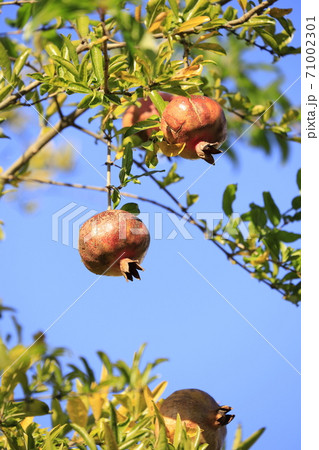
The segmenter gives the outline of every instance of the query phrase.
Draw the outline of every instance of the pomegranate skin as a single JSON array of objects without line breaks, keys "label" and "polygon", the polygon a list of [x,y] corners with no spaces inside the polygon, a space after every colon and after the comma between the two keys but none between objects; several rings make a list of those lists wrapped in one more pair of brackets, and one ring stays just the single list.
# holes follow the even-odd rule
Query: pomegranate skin
[{"label": "pomegranate skin", "polygon": [[185,389],[176,391],[163,401],[159,408],[164,420],[169,440],[173,443],[175,431],[177,414],[179,414],[182,421],[186,427],[186,430],[191,432],[192,437],[196,435],[198,425],[201,430],[201,434],[200,443],[205,443],[209,444],[207,448],[210,450],[221,450],[226,436],[226,426],[234,417],[234,415],[226,415],[232,408],[228,406],[220,406],[210,395],[203,391],[196,389]]},{"label": "pomegranate skin", "polygon": [[189,97],[178,96],[171,100],[164,110],[161,121],[161,129],[167,142],[171,144],[186,143],[186,145],[180,156],[187,159],[196,159],[201,158],[205,160],[209,163],[214,164],[213,154],[221,153],[220,146],[225,140],[227,136],[227,122],[223,111],[219,103],[207,97],[192,95]]},{"label": "pomegranate skin", "polygon": [[[149,97],[145,99],[141,98],[137,99],[141,104],[141,106],[131,105],[125,112],[122,119],[122,127],[129,127],[136,124],[138,122],[146,120],[153,115],[157,115],[159,114],[157,110],[152,102]],[[158,130],[157,126],[149,129],[141,131],[137,134],[143,141],[147,141],[153,132]],[[161,97],[166,101],[171,101],[174,96],[168,93],[160,93]]]},{"label": "pomegranate skin", "polygon": [[108,210],[95,215],[88,220],[81,226],[79,234],[79,251],[82,261],[88,270],[98,275],[117,276],[123,276],[128,280],[133,281],[133,277],[140,279],[138,270],[143,270],[140,265],[145,255],[150,243],[150,236],[146,227],[143,222],[131,213],[121,210]]}]

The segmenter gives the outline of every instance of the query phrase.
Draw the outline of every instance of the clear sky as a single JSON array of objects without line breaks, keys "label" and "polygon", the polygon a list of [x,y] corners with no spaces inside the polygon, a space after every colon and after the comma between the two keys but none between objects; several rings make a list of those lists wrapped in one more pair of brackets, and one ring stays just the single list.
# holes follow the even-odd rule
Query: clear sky
[{"label": "clear sky", "polygon": [[[230,264],[222,253],[190,225],[185,226],[193,239],[186,239],[178,232],[174,239],[167,238],[176,227],[166,213],[147,203],[139,203],[141,211],[149,214],[151,237],[155,234],[154,213],[163,213],[163,239],[153,239],[143,265],[145,269],[140,282],[126,283],[124,278],[98,277],[85,269],[75,248],[52,240],[52,215],[72,202],[98,212],[107,208],[107,197],[103,193],[60,187],[46,187],[39,190],[23,194],[18,202],[1,201],[0,219],[5,221],[6,238],[1,244],[1,260],[5,270],[1,269],[0,294],[4,304],[15,307],[24,330],[24,343],[31,343],[31,336],[39,330],[44,331],[74,302],[78,300],[47,332],[48,345],[68,347],[72,352],[64,361],[78,364],[78,356],[85,356],[98,374],[101,368],[95,351],[102,350],[114,361],[121,359],[129,362],[142,343],[147,342],[144,363],[160,357],[169,358],[157,370],[161,380],[169,381],[165,397],[177,389],[196,388],[209,392],[219,403],[231,405],[237,418],[228,426],[227,449],[230,449],[237,424],[242,424],[244,437],[264,426],[268,429],[253,449],[298,450],[300,445],[300,308],[281,299],[280,295],[254,280],[240,268]],[[227,184],[239,183],[234,210],[239,213],[246,211],[251,202],[262,204],[262,191],[270,191],[282,211],[288,209],[292,198],[298,193],[295,178],[300,162],[300,146],[294,143],[289,161],[282,165],[278,147],[269,158],[256,148],[249,148],[239,140],[234,147],[241,163],[236,168],[227,157],[223,157],[192,186],[190,193],[200,195],[200,200],[191,208],[194,213],[221,212],[222,194]],[[105,147],[73,130],[66,130],[62,135],[105,176]],[[0,142],[1,165],[7,167],[35,137],[31,126],[37,122],[36,111],[29,111],[30,120],[24,133]],[[103,186],[104,180],[86,161],[76,154],[76,166],[74,172],[58,175],[61,181]],[[208,167],[205,162],[181,160],[176,171],[186,178],[170,188],[178,198]],[[277,64],[285,76],[284,88],[288,88],[300,76],[300,57],[290,55]],[[145,177],[141,186],[128,186],[125,190],[170,204],[166,197]],[[297,28],[294,46],[299,46],[300,3],[280,0],[276,6],[287,9],[293,3],[294,11],[290,16]],[[286,94],[296,106],[300,104],[300,80]],[[37,200],[38,208],[33,214],[26,214],[21,206],[24,200]],[[256,61],[270,61],[272,56],[254,51],[247,59]],[[267,74],[260,70],[258,81],[260,88],[268,82]],[[157,169],[168,167],[162,160]],[[59,138],[58,143],[65,144],[64,138]],[[88,124],[84,117],[79,123]]]}]

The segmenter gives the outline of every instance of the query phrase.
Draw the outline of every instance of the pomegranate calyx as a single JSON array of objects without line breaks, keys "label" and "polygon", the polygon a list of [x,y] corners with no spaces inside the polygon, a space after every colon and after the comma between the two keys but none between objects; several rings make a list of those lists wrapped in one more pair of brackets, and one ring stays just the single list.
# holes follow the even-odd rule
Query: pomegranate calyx
[{"label": "pomegranate calyx", "polygon": [[199,142],[195,147],[196,154],[197,154],[199,158],[204,159],[207,163],[215,165],[215,161],[213,156],[212,155],[223,153],[218,147],[219,147],[220,143],[216,142],[217,143]]},{"label": "pomegranate calyx", "polygon": [[133,281],[133,277],[140,280],[141,279],[138,270],[144,271],[144,270],[140,265],[138,260],[132,260],[129,258],[125,258],[120,261],[120,269],[123,276],[125,277],[126,281]]},{"label": "pomegranate calyx", "polygon": [[233,409],[229,406],[225,405],[220,407],[219,408],[216,413],[215,419],[214,426],[218,427],[227,425],[228,424],[234,419],[235,415],[226,414]]}]

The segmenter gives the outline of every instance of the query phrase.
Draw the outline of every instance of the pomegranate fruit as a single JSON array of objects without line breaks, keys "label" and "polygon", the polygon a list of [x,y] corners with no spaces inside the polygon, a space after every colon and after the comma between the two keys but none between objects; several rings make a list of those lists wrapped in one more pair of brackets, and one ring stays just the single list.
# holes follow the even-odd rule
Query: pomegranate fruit
[{"label": "pomegranate fruit", "polygon": [[81,226],[79,236],[79,252],[82,260],[87,269],[98,275],[117,276],[123,275],[127,280],[133,281],[133,277],[140,279],[139,270],[144,270],[140,265],[145,255],[150,243],[150,236],[146,227],[143,222],[131,213],[121,210],[109,210],[97,214],[90,218]]},{"label": "pomegranate fruit", "polygon": [[166,107],[163,113],[161,121],[161,127],[164,137],[169,144],[186,144],[183,150],[180,154],[183,158],[190,159],[202,158],[210,164],[214,164],[213,154],[223,153],[219,149],[220,145],[225,141],[227,134],[227,125],[225,115],[219,103],[205,96],[201,96],[191,95],[189,98],[180,96],[174,97]]},{"label": "pomegranate fruit", "polygon": [[[137,101],[141,103],[141,106],[131,105],[125,112],[122,119],[122,127],[129,127],[136,124],[138,122],[146,120],[153,115],[158,115],[158,112],[150,98],[142,99],[141,98]],[[153,132],[158,130],[157,126],[152,128],[141,131],[137,134],[143,141],[147,141]],[[161,97],[166,101],[171,101],[174,96],[168,93],[160,93]]]},{"label": "pomegranate fruit", "polygon": [[203,391],[196,389],[185,389],[176,391],[163,401],[159,408],[164,420],[169,440],[173,442],[174,438],[177,414],[179,414],[181,419],[191,436],[195,436],[198,425],[201,430],[201,434],[200,443],[205,443],[209,444],[207,448],[210,450],[221,450],[226,436],[226,425],[232,421],[235,416],[226,414],[233,408],[226,406],[220,406],[210,395]]}]

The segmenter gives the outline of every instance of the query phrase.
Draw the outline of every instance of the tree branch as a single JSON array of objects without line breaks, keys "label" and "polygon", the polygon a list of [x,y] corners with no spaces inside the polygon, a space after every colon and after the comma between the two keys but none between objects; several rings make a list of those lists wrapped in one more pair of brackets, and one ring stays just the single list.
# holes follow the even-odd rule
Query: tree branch
[{"label": "tree branch", "polygon": [[228,22],[228,23],[222,26],[226,28],[235,26],[240,25],[248,21],[253,15],[258,14],[259,14],[264,10],[276,2],[278,1],[276,0],[266,0],[256,6],[239,18]]},{"label": "tree branch", "polygon": [[26,86],[16,93],[8,97],[1,102],[0,103],[0,110],[1,110],[14,103],[19,99],[29,92],[37,87],[42,83],[39,81],[35,81]]},{"label": "tree branch", "polygon": [[73,121],[87,110],[85,109],[77,109],[71,113],[55,124],[48,132],[43,135],[40,135],[36,141],[27,149],[25,153],[12,164],[7,170],[3,172],[1,178],[6,178],[9,176],[13,175],[20,169],[48,143],[52,139],[57,135],[64,129],[70,126],[75,122]]},{"label": "tree branch", "polygon": [[[18,176],[10,175],[8,176],[0,175],[0,180],[8,181],[9,182],[14,181],[29,182],[33,183],[46,184],[56,186],[77,188],[78,189],[84,189],[101,192],[108,192],[108,187],[102,187],[86,185],[76,183],[72,183],[60,182],[52,180],[31,177],[23,176]],[[121,191],[120,194],[121,196],[130,198],[150,203],[161,208],[166,210],[182,218],[183,215],[166,205],[151,199],[139,196],[135,194],[130,193]]]},{"label": "tree branch", "polygon": [[0,7],[4,6],[13,5],[17,5],[17,6],[25,4],[33,4],[38,2],[38,0],[11,0],[13,1],[8,1],[0,3]]}]

